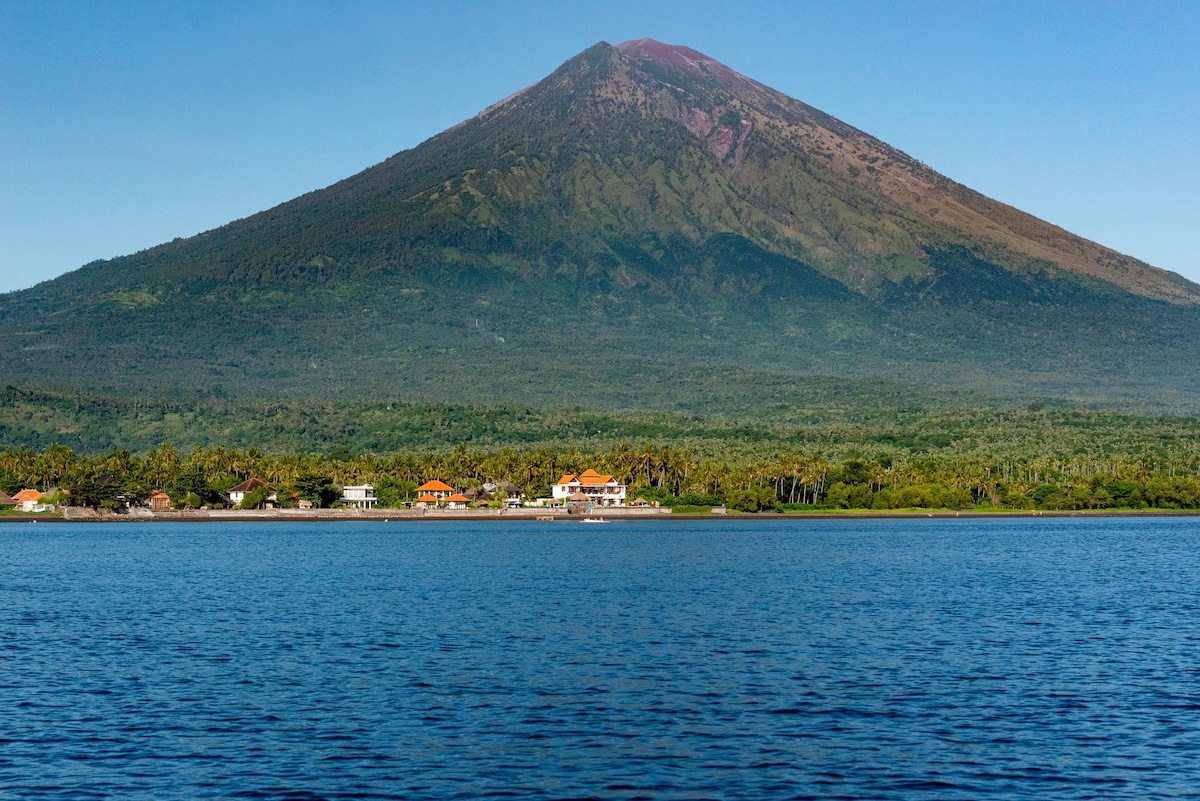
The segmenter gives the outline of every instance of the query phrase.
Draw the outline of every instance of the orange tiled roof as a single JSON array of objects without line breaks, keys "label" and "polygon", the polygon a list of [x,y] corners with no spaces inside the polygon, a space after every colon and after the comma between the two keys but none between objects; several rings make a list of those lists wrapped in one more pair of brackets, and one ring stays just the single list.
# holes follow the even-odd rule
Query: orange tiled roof
[{"label": "orange tiled roof", "polygon": [[33,489],[26,489],[19,492],[14,496],[14,500],[19,502],[36,501],[43,497],[44,493]]},{"label": "orange tiled roof", "polygon": [[437,496],[430,494],[425,494],[418,498],[416,502],[431,503],[438,503],[441,499]]},{"label": "orange tiled roof", "polygon": [[417,492],[432,492],[436,491],[447,492],[454,492],[453,488],[439,480],[432,480],[417,488]]},{"label": "orange tiled roof", "polygon": [[149,498],[168,498],[169,500],[169,496],[165,492],[159,491],[155,491],[150,494]]},{"label": "orange tiled roof", "polygon": [[454,494],[442,499],[446,502],[460,502],[464,503],[469,502],[470,499],[461,494]]},{"label": "orange tiled roof", "polygon": [[558,485],[562,485],[569,484],[575,481],[582,485],[589,486],[594,486],[603,485],[613,481],[613,475],[601,475],[591,468],[578,475],[566,474],[559,480]]}]

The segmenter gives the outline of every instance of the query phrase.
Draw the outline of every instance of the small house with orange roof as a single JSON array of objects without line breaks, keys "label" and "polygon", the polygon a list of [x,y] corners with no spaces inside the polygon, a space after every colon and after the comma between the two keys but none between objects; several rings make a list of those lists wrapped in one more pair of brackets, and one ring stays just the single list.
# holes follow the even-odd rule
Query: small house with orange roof
[{"label": "small house with orange roof", "polygon": [[615,476],[598,474],[595,470],[589,469],[578,475],[572,474],[563,475],[552,489],[553,498],[560,503],[572,501],[574,496],[583,495],[592,505],[607,506],[623,506],[626,497],[627,487],[616,480]]},{"label": "small house with orange roof", "polygon": [[148,497],[147,504],[152,511],[163,511],[170,508],[170,499],[167,493],[160,491],[155,491]]},{"label": "small house with orange roof", "polygon": [[447,509],[466,509],[470,499],[464,495],[459,493],[455,493],[442,499]]},{"label": "small house with orange roof", "polygon": [[41,499],[44,497],[44,493],[34,489],[23,489],[12,498],[16,503],[16,508],[18,511],[27,512],[35,511],[40,504]]}]

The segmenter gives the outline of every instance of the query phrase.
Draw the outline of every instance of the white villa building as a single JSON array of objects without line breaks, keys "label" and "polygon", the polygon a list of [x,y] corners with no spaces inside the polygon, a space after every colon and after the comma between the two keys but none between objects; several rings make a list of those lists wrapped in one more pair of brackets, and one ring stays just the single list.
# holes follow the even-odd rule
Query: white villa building
[{"label": "white villa building", "polygon": [[602,475],[590,469],[578,475],[564,475],[552,489],[552,495],[555,500],[565,504],[581,495],[594,505],[603,506],[623,506],[626,498],[626,485],[618,483],[613,475]]},{"label": "white villa building", "polygon": [[349,506],[364,509],[373,509],[377,501],[374,489],[372,485],[355,485],[353,486],[343,486],[342,493],[341,502]]},{"label": "white villa building", "polygon": [[248,493],[259,488],[267,488],[271,494],[268,497],[268,502],[273,503],[277,501],[276,488],[268,484],[264,481],[255,477],[251,478],[233,487],[228,490],[228,496],[232,505],[236,506],[241,504]]}]

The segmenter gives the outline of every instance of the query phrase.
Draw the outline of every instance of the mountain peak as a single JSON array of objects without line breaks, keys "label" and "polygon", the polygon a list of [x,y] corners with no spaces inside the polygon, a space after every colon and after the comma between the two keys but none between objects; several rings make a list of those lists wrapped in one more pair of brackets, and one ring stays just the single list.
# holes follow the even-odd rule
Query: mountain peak
[{"label": "mountain peak", "polygon": [[739,73],[716,60],[686,46],[666,44],[650,38],[643,38],[622,43],[615,48],[626,57],[637,62],[651,62],[667,70],[684,70],[699,75],[707,75],[725,84]]}]

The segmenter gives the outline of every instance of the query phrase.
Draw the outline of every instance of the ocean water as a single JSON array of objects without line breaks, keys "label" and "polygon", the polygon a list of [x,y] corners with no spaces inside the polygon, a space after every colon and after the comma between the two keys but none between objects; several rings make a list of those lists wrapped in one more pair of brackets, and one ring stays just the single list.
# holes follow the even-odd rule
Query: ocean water
[{"label": "ocean water", "polygon": [[1200,519],[1095,519],[1091,520],[678,521],[591,526],[573,523],[0,524],[0,798],[159,799],[579,798],[1138,799],[1200,797]]}]

